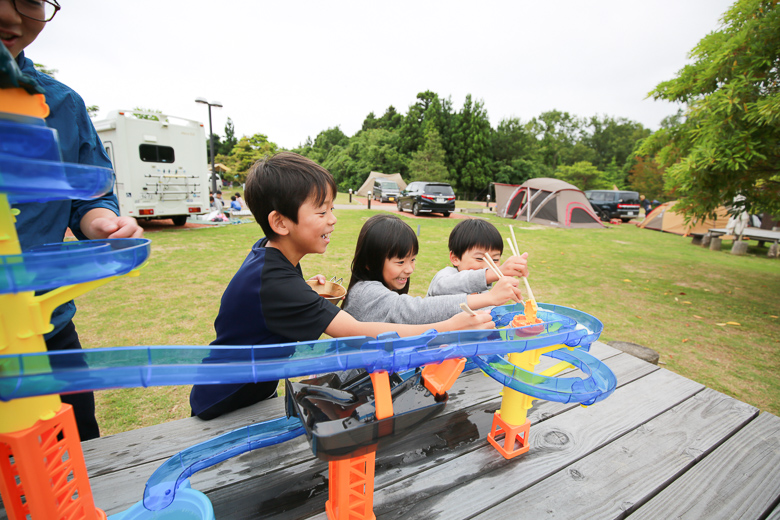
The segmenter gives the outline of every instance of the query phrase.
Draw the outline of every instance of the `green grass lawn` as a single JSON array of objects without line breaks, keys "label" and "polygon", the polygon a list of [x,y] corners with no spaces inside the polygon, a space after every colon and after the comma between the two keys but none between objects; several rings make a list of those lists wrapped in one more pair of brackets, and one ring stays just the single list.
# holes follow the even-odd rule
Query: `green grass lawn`
[{"label": "green grass lawn", "polygon": [[[630,224],[595,230],[566,230],[534,226],[484,214],[508,238],[510,223],[514,225],[521,250],[529,252],[530,282],[537,300],[576,308],[600,318],[605,327],[601,341],[620,340],[642,344],[659,352],[664,367],[774,414],[780,414],[780,317],[777,296],[780,292],[780,261],[766,258],[766,249],[751,248],[747,256],[731,256],[729,241],[720,253],[692,245],[690,238],[639,229]],[[128,345],[205,345],[214,339],[213,323],[224,289],[251,246],[262,234],[256,223],[195,229],[173,229],[146,234],[152,241],[152,256],[139,277],[119,280],[78,298],[76,322],[84,347],[104,347]],[[104,435],[189,416],[188,387],[162,387],[97,392],[98,418]],[[319,273],[349,279],[349,269],[359,228],[375,210],[336,210],[339,221],[326,254],[306,257],[301,264],[306,277]],[[420,227],[420,252],[410,294],[423,296],[433,275],[448,263],[447,238],[457,219],[436,217],[412,218],[407,212],[404,217],[415,230]]]}]

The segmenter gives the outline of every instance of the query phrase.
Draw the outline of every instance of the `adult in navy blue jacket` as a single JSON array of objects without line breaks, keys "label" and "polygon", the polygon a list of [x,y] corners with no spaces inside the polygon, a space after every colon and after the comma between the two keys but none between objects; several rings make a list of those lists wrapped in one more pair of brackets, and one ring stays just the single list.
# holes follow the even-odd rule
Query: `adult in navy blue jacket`
[{"label": "adult in navy blue jacket", "polygon": [[[36,80],[45,90],[46,101],[50,108],[50,114],[46,119],[47,125],[58,130],[63,161],[111,168],[110,161],[90,120],[83,100],[75,91],[47,75],[36,71],[31,60],[25,57],[23,50],[34,41],[59,8],[55,1],[29,2],[16,2],[0,0],[0,40],[15,58],[21,70]],[[132,217],[119,217],[118,202],[112,193],[100,198],[86,201],[71,200],[20,204],[13,206],[20,211],[16,218],[16,227],[22,250],[46,243],[62,242],[67,228],[79,239],[90,239],[140,237],[143,231]],[[47,350],[80,349],[81,347],[72,319],[75,313],[75,304],[71,301],[56,309],[52,317],[53,330],[45,336]],[[94,412],[94,395],[89,392],[62,396],[62,401],[73,405],[81,440],[99,437],[99,431]]]}]

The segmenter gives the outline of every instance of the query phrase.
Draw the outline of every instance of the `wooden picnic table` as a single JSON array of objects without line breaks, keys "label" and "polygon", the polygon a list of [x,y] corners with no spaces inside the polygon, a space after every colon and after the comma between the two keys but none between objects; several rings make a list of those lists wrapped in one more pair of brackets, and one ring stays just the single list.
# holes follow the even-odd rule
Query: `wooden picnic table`
[{"label": "wooden picnic table", "polygon": [[[750,239],[760,241],[779,243],[780,239],[780,231],[775,231],[752,227],[746,227],[742,234],[742,239]],[[722,236],[731,234],[726,228],[715,228],[709,229],[708,233],[712,236]]]},{"label": "wooden picnic table", "polygon": [[[665,519],[780,518],[780,418],[596,341],[590,351],[605,362],[617,376],[618,388],[609,398],[590,407],[539,400],[529,412],[531,451],[512,460],[504,460],[486,440],[493,412],[499,407],[499,384],[477,371],[464,372],[451,390],[446,411],[392,445],[377,452],[374,509],[377,519],[435,519],[600,518]],[[325,519],[324,508],[327,498],[328,464],[313,457],[304,436],[291,441],[238,456],[192,476],[192,487],[205,492],[212,501],[217,519]],[[110,515],[124,510],[142,498],[145,482],[160,464],[180,450],[236,428],[283,415],[283,399],[273,399],[208,422],[192,417],[82,443],[97,505]]]}]

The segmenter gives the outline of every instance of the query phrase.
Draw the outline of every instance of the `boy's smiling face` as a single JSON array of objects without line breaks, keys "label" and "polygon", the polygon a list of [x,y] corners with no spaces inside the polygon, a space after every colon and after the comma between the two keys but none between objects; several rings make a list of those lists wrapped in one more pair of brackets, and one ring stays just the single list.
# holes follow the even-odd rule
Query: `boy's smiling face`
[{"label": "boy's smiling face", "polygon": [[0,39],[10,53],[15,58],[31,43],[33,42],[46,25],[46,22],[37,21],[23,16],[18,13],[12,0],[0,0]]},{"label": "boy's smiling face", "polygon": [[497,265],[500,261],[501,253],[496,250],[488,250],[477,247],[467,250],[459,259],[454,253],[450,252],[450,258],[451,262],[459,271],[484,269],[488,267],[483,255],[488,254]]},{"label": "boy's smiling face", "polygon": [[291,224],[290,234],[289,236],[298,251],[303,255],[313,253],[324,253],[328,245],[337,220],[333,213],[333,195],[328,195],[322,205],[317,206],[313,197],[309,197],[303,205],[299,208],[297,224]]}]

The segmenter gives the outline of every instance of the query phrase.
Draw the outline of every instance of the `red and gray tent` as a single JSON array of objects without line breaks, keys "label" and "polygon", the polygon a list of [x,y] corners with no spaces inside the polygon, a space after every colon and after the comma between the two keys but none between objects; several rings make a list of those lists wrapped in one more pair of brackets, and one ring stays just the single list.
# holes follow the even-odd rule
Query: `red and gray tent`
[{"label": "red and gray tent", "polygon": [[552,226],[571,228],[597,228],[604,227],[583,192],[572,185],[561,180],[549,178],[536,178],[527,181],[521,185],[495,184],[496,198],[497,205],[496,210],[499,216]]}]

